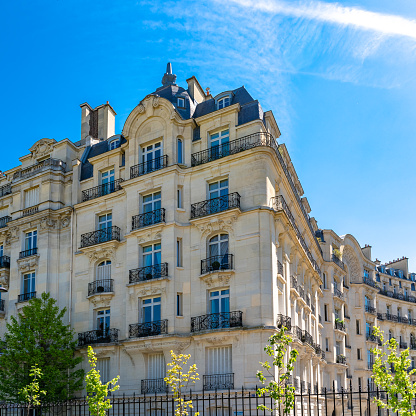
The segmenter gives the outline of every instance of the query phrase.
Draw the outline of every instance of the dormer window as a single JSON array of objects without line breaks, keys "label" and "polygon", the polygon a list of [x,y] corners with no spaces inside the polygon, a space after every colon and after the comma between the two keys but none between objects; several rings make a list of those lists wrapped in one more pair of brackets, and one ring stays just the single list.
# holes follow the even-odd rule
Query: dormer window
[{"label": "dormer window", "polygon": [[177,106],[180,108],[185,108],[185,99],[180,97],[178,97],[177,100]]},{"label": "dormer window", "polygon": [[120,139],[118,138],[116,139],[115,139],[109,142],[109,150],[112,150],[118,148],[120,144]]},{"label": "dormer window", "polygon": [[230,105],[230,97],[228,96],[223,98],[222,98],[217,101],[217,109],[221,109]]}]

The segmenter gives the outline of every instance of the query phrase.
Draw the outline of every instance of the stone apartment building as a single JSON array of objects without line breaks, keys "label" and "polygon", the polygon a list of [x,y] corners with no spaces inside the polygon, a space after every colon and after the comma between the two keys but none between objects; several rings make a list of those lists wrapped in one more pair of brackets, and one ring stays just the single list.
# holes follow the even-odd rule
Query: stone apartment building
[{"label": "stone apartment building", "polygon": [[265,111],[243,86],[214,96],[204,91],[195,77],[187,79],[187,90],[177,85],[169,63],[160,88],[143,98],[128,116],[121,134],[115,134],[115,112],[109,103],[93,108],[86,103],[81,105],[81,141],[39,139],[20,160],[22,164],[5,172],[0,179],[0,283],[9,291],[1,296],[0,335],[4,333],[7,319],[38,294],[47,291],[67,310],[66,319],[78,336],[79,353],[85,355],[88,344],[94,346],[104,380],[121,374],[121,393],[157,393],[166,391],[164,378],[170,350],[192,354],[201,376],[195,390],[253,388],[258,382],[256,376],[260,361],[267,360],[263,350],[269,336],[283,325],[289,328],[299,355],[292,381],[297,390],[316,391],[326,387],[366,386],[373,357],[368,350],[377,342],[370,329],[376,323],[416,354],[414,333],[415,275],[407,271],[407,258],[385,265],[371,259],[371,246],[361,247],[352,235],[339,236],[331,230],[320,230],[315,219],[309,216],[310,208],[285,145],[277,142],[280,132],[272,111]]}]

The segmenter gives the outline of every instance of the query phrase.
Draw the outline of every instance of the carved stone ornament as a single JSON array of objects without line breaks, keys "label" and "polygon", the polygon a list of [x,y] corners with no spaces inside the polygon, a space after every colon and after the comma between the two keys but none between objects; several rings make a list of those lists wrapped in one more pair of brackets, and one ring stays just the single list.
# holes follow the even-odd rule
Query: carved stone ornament
[{"label": "carved stone ornament", "polygon": [[49,217],[42,217],[40,221],[40,229],[42,230],[51,229],[55,229],[57,224],[57,221]]},{"label": "carved stone ornament", "polygon": [[10,272],[8,269],[4,268],[0,269],[0,285],[3,287],[8,290],[9,288],[9,284]]},{"label": "carved stone ornament", "polygon": [[13,226],[9,228],[9,231],[7,235],[7,240],[6,244],[9,244],[19,239],[19,227],[15,226]]},{"label": "carved stone ornament", "polygon": [[158,226],[160,227],[155,227],[151,230],[148,230],[146,234],[141,236],[141,238],[138,238],[138,243],[141,244],[146,243],[157,240],[160,240],[162,236],[161,232],[163,226]]},{"label": "carved stone ornament", "polygon": [[89,299],[94,306],[94,309],[99,308],[106,308],[110,307],[110,303],[111,299],[114,295],[113,293],[103,293],[105,294],[94,295],[89,297]]},{"label": "carved stone ornament", "polygon": [[208,288],[212,288],[226,286],[228,285],[232,275],[228,269],[227,271],[223,272],[218,272],[207,274],[201,276],[201,280],[205,283]]},{"label": "carved stone ornament", "polygon": [[94,263],[100,260],[109,259],[113,260],[111,261],[115,263],[116,253],[115,247],[97,247],[93,249],[93,250],[86,253],[91,263]]},{"label": "carved stone ornament", "polygon": [[33,159],[38,159],[49,155],[53,150],[53,146],[55,142],[56,144],[56,140],[52,139],[44,138],[38,141],[29,149],[32,154]]},{"label": "carved stone ornament", "polygon": [[17,260],[19,271],[21,271],[23,272],[27,270],[32,270],[37,267],[38,263],[39,256],[37,254],[36,256],[32,256],[27,258]]},{"label": "carved stone ornament", "polygon": [[361,269],[359,261],[354,251],[351,247],[347,246],[344,246],[343,255],[343,262],[347,265],[350,275],[350,281],[353,282],[358,282],[361,277],[362,267]]},{"label": "carved stone ornament", "polygon": [[60,226],[61,228],[65,228],[69,226],[71,221],[71,217],[69,216],[65,216],[60,219]]},{"label": "carved stone ornament", "polygon": [[233,234],[233,227],[234,223],[237,219],[238,216],[236,214],[223,218],[214,218],[200,222],[194,222],[193,225],[198,228],[203,238],[205,238],[209,235],[215,232],[223,231],[227,231],[229,234]]},{"label": "carved stone ornament", "polygon": [[137,106],[137,110],[139,114],[141,114],[145,112],[145,107],[143,103],[141,103]]},{"label": "carved stone ornament", "polygon": [[143,288],[140,290],[138,292],[139,295],[145,297],[143,296],[156,295],[161,295],[161,294],[166,292],[166,288],[164,287],[158,287],[154,286],[156,287],[151,287]]},{"label": "carved stone ornament", "polygon": [[153,98],[152,104],[154,108],[157,108],[159,105],[160,97],[158,95],[154,95]]}]

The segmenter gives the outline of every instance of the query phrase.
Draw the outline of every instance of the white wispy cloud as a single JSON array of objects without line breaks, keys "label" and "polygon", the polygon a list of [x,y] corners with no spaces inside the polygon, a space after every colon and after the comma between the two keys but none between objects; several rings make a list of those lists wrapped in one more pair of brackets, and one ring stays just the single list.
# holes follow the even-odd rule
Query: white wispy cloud
[{"label": "white wispy cloud", "polygon": [[306,2],[300,2],[295,5],[282,1],[277,0],[273,1],[229,0],[241,6],[260,11],[297,17],[348,26],[353,26],[360,29],[373,31],[389,35],[405,36],[416,40],[416,21],[395,15],[378,13],[355,7],[347,7],[334,3],[326,3],[318,1]]}]

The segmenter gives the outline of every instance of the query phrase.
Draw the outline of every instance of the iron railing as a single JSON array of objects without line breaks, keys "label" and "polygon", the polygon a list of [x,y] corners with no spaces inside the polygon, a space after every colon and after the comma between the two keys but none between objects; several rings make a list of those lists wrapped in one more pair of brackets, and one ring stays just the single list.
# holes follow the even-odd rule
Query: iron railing
[{"label": "iron railing", "polygon": [[0,187],[0,197],[2,197],[4,196],[12,193],[11,184],[9,183]]},{"label": "iron railing", "polygon": [[226,270],[231,270],[234,268],[233,261],[233,254],[226,254],[220,255],[212,256],[206,259],[201,260],[201,274],[211,273],[212,272]]},{"label": "iron railing", "polygon": [[286,329],[290,331],[292,327],[291,324],[291,317],[286,316],[282,314],[278,314],[277,317],[276,326],[279,328],[285,327]]},{"label": "iron railing", "polygon": [[119,179],[103,184],[102,184],[86,190],[82,190],[82,202],[88,201],[120,190],[121,189],[121,183],[125,180],[121,179]]},{"label": "iron railing", "polygon": [[374,288],[378,288],[377,283],[372,279],[368,277],[363,277],[363,283]]},{"label": "iron railing", "polygon": [[12,220],[12,217],[8,216],[5,216],[0,218],[0,228],[2,228],[6,227],[8,222]]},{"label": "iron railing", "polygon": [[31,299],[36,298],[36,291],[34,292],[30,292],[18,295],[18,299],[17,301],[18,303],[21,302],[29,301]]},{"label": "iron railing", "polygon": [[272,202],[273,208],[277,211],[283,211],[286,215],[294,230],[299,242],[306,254],[313,267],[321,277],[321,271],[316,261],[313,257],[309,249],[307,244],[304,239],[288,206],[283,196],[280,195],[272,198]]},{"label": "iron railing", "polygon": [[203,315],[195,317],[191,317],[191,332],[197,332],[207,330],[227,328],[242,327],[242,311],[233,311],[229,312],[214,313]]},{"label": "iron railing", "polygon": [[392,298],[402,300],[409,302],[416,303],[416,297],[411,295],[407,295],[400,293],[394,293],[393,291],[381,289],[379,290],[379,294]]},{"label": "iron railing", "polygon": [[144,227],[160,223],[165,221],[165,208],[161,208],[155,210],[137,215],[132,217],[132,230],[135,230]]},{"label": "iron railing", "polygon": [[168,263],[162,263],[160,264],[133,269],[129,271],[129,284],[134,283],[151,280],[159,278],[168,276]]},{"label": "iron railing", "polygon": [[5,255],[1,256],[0,257],[0,268],[10,268],[10,257]]},{"label": "iron railing", "polygon": [[334,297],[338,297],[339,299],[343,299],[344,297],[344,295],[339,289],[335,288],[334,289]]},{"label": "iron railing", "polygon": [[5,303],[4,299],[0,299],[0,310],[1,312],[5,312]]},{"label": "iron railing", "polygon": [[225,390],[234,389],[234,373],[228,373],[224,374],[203,375],[203,388],[205,391],[216,390]]},{"label": "iron railing", "polygon": [[26,208],[22,210],[22,217],[33,215],[39,212],[39,205],[34,205],[36,206],[33,206]]},{"label": "iron railing", "polygon": [[120,237],[121,231],[119,227],[115,226],[108,227],[81,235],[81,248],[83,248],[94,245],[109,241],[114,240],[120,241]]},{"label": "iron railing", "polygon": [[60,171],[65,173],[66,167],[66,163],[59,159],[49,158],[38,163],[25,168],[18,171],[13,174],[13,180],[16,180],[31,177],[37,174],[42,171],[48,170],[48,169]]},{"label": "iron railing", "polygon": [[336,356],[336,363],[341,364],[347,364],[347,361],[345,356],[341,354],[340,354]]},{"label": "iron railing", "polygon": [[167,319],[163,320],[142,323],[132,324],[129,325],[129,338],[135,338],[152,336],[164,334],[168,334],[168,320]]},{"label": "iron railing", "polygon": [[102,343],[117,343],[119,335],[119,329],[113,328],[108,328],[106,329],[102,329],[87,331],[82,333],[78,333],[78,345],[79,347],[90,345]]},{"label": "iron railing", "polygon": [[402,349],[406,349],[408,348],[408,344],[406,342],[400,341],[399,344],[399,348]]},{"label": "iron railing", "polygon": [[377,314],[376,308],[370,305],[365,305],[365,312],[372,314]]},{"label": "iron railing", "polygon": [[303,330],[302,333],[301,341],[304,343],[309,345],[314,348],[314,344],[312,335],[307,331],[305,330]]},{"label": "iron railing", "polygon": [[168,166],[168,155],[164,155],[157,158],[149,160],[145,162],[135,165],[130,168],[130,179],[138,177],[158,170],[164,168]]},{"label": "iron railing", "polygon": [[338,330],[343,331],[345,332],[346,328],[345,324],[344,322],[335,320],[334,324],[334,328]]},{"label": "iron railing", "polygon": [[235,208],[240,208],[240,196],[238,192],[230,193],[229,194],[199,202],[191,205],[191,219],[213,214],[221,212]]},{"label": "iron railing", "polygon": [[159,378],[157,379],[147,379],[141,380],[141,394],[163,393],[168,393],[168,386],[164,379],[165,378]]},{"label": "iron railing", "polygon": [[339,257],[334,254],[332,254],[332,262],[333,262],[342,269],[345,270],[345,265]]},{"label": "iron railing", "polygon": [[36,255],[37,255],[37,248],[34,248],[26,250],[20,252],[19,255],[19,259],[20,259],[31,256]]},{"label": "iron railing", "polygon": [[113,284],[114,280],[112,279],[103,279],[101,280],[97,280],[93,282],[88,283],[88,296],[91,296],[96,294],[100,294],[104,293],[113,292]]},{"label": "iron railing", "polygon": [[284,274],[283,269],[284,271],[283,265],[278,259],[277,262],[277,270],[278,274],[280,274],[283,278],[283,272]]}]

